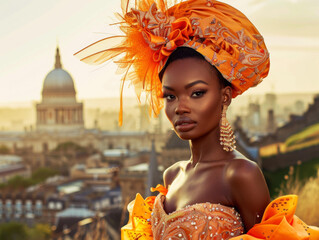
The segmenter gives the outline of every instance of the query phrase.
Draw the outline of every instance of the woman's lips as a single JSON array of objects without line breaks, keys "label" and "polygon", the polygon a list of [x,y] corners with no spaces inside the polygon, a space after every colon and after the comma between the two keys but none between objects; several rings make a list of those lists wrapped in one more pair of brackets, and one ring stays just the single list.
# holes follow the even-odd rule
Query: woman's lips
[{"label": "woman's lips", "polygon": [[191,130],[195,127],[196,123],[197,122],[195,122],[189,118],[180,118],[182,119],[178,119],[175,123],[175,126],[176,130],[180,131],[181,132],[186,132]]}]

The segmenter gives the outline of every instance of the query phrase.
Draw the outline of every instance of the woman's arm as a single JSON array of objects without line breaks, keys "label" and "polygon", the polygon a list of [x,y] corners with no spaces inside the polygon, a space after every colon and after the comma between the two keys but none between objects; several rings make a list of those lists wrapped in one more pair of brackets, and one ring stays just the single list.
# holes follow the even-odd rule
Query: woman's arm
[{"label": "woman's arm", "polygon": [[246,159],[236,159],[232,161],[227,169],[227,180],[230,186],[233,201],[236,207],[240,214],[242,219],[245,226],[245,230],[247,231],[256,224],[260,222],[264,211],[266,207],[270,201],[269,191],[263,175],[260,169],[256,163]]}]

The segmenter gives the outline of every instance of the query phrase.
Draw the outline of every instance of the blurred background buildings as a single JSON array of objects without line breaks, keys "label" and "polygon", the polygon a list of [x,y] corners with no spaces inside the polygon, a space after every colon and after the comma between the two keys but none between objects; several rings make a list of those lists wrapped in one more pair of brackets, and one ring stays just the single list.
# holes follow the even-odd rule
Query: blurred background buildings
[{"label": "blurred background buildings", "polygon": [[[124,127],[119,128],[117,122],[118,114],[113,100],[105,99],[78,102],[76,95],[76,84],[68,71],[63,69],[59,47],[57,47],[54,68],[43,78],[42,99],[31,108],[1,108],[0,135],[0,223],[19,222],[31,227],[41,223],[49,225],[50,239],[86,239],[87,235],[95,239],[119,239],[119,229],[127,220],[126,207],[139,191],[143,196],[150,195],[149,188],[161,182],[161,176],[164,170],[177,161],[190,158],[188,142],[180,140],[170,128],[170,124],[161,116],[151,120],[148,115],[146,106],[128,106],[124,112]],[[305,163],[319,162],[319,94],[277,94],[273,93],[235,98],[228,113],[228,117],[236,132],[238,149],[249,158],[257,162],[264,171],[266,177],[279,171],[280,181],[284,179],[286,169],[294,165],[301,166]],[[271,186],[279,184],[269,177],[267,182]]]},{"label": "blurred background buildings", "polygon": [[[177,161],[189,158],[189,145],[175,135],[165,117],[150,119],[146,105],[137,104],[133,88],[125,88],[124,95],[133,97],[124,98],[124,122],[122,127],[118,127],[119,92],[120,76],[115,74],[116,66],[111,63],[98,67],[85,65],[73,57],[74,53],[83,47],[106,36],[118,34],[116,26],[108,24],[115,23],[114,12],[121,12],[119,0],[106,0],[86,1],[76,0],[60,1],[52,0],[42,1],[38,0],[0,1],[1,24],[0,93],[0,240],[24,239],[35,240],[58,239],[93,240],[119,239],[119,229],[127,220],[126,206],[138,192],[145,196],[149,195],[149,187],[161,181],[162,171]],[[228,3],[243,11],[252,21],[264,36],[271,55],[271,71],[266,80],[257,87],[234,99],[226,115],[236,132],[238,148],[242,153],[259,164],[262,169],[273,198],[280,194],[295,193],[299,195],[297,215],[310,225],[319,225],[319,120],[318,74],[319,54],[319,0],[251,0],[237,1],[227,0]],[[57,36],[60,41],[58,49],[54,49]]]}]

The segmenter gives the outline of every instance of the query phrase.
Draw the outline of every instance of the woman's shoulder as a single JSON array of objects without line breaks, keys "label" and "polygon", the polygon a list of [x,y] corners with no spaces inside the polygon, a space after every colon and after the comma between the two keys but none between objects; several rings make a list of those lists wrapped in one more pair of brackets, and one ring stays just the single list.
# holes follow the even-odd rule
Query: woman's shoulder
[{"label": "woman's shoulder", "polygon": [[235,192],[238,193],[238,196],[254,189],[259,189],[257,192],[264,196],[269,194],[265,179],[263,174],[257,163],[253,161],[248,159],[242,155],[235,155],[234,159],[231,160],[227,165],[225,173],[226,180],[229,186],[233,193]]},{"label": "woman's shoulder", "polygon": [[238,151],[234,152],[233,159],[229,160],[226,169],[227,178],[231,179],[238,180],[238,178],[242,178],[255,177],[257,173],[257,175],[262,175],[262,173],[257,163],[247,158],[239,152]]},{"label": "woman's shoulder", "polygon": [[184,169],[188,161],[184,160],[186,161],[179,161],[175,163],[166,169],[163,174],[164,186],[167,188],[174,180],[177,175],[181,169]]},{"label": "woman's shoulder", "polygon": [[240,213],[245,226],[246,230],[248,230],[256,223],[260,222],[261,218],[263,214],[264,210],[269,203],[270,199],[268,188],[262,172],[258,165],[254,162],[244,157],[235,158],[229,162],[226,172],[226,179],[231,193],[232,199],[234,206],[238,209]]}]

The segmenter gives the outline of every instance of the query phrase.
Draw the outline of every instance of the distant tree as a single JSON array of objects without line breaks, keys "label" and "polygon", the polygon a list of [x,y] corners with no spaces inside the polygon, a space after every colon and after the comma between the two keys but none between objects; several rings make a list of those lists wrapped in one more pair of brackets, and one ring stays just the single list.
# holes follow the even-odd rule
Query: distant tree
[{"label": "distant tree", "polygon": [[3,240],[24,240],[28,239],[27,233],[27,229],[26,228],[23,224],[14,222],[10,222],[8,223],[0,224],[0,239]]},{"label": "distant tree", "polygon": [[90,154],[91,154],[99,152],[95,149],[94,149],[92,144],[91,144],[88,146],[84,147],[80,145],[70,141],[68,142],[64,142],[59,144],[59,145],[50,153],[54,155],[57,154],[61,156],[62,155],[68,158],[73,158],[86,156]]},{"label": "distant tree", "polygon": [[10,149],[6,146],[4,145],[0,145],[0,154],[9,154],[10,153]]},{"label": "distant tree", "polygon": [[27,229],[28,237],[27,239],[30,240],[50,240],[51,238],[51,229],[49,225],[47,224],[36,224],[34,228],[29,228]]},{"label": "distant tree", "polygon": [[10,223],[6,223],[0,224],[0,239],[3,240],[50,240],[51,238],[51,229],[49,225],[45,224],[36,224],[34,228],[30,228],[21,223],[13,222],[8,222]]},{"label": "distant tree", "polygon": [[57,151],[66,152],[71,151],[82,152],[86,150],[85,148],[73,142],[65,142],[60,144],[55,148],[56,149],[53,151]]},{"label": "distant tree", "polygon": [[31,178],[34,182],[39,183],[44,182],[47,178],[52,177],[56,175],[59,175],[59,172],[56,170],[49,168],[43,167],[38,169],[33,172]]},{"label": "distant tree", "polygon": [[[7,183],[1,184],[0,185],[0,189],[2,189],[6,188],[11,190],[24,189],[25,189],[33,185],[35,185],[43,182],[48,178],[59,174],[60,173],[56,170],[48,168],[39,168],[32,174],[31,178],[25,178],[21,176],[18,175],[13,177],[9,179]],[[1,237],[0,240],[2,240]]]},{"label": "distant tree", "polygon": [[9,189],[15,190],[18,189],[24,189],[34,184],[36,184],[31,179],[22,177],[23,176],[15,176],[8,180],[8,181],[6,185]]}]

